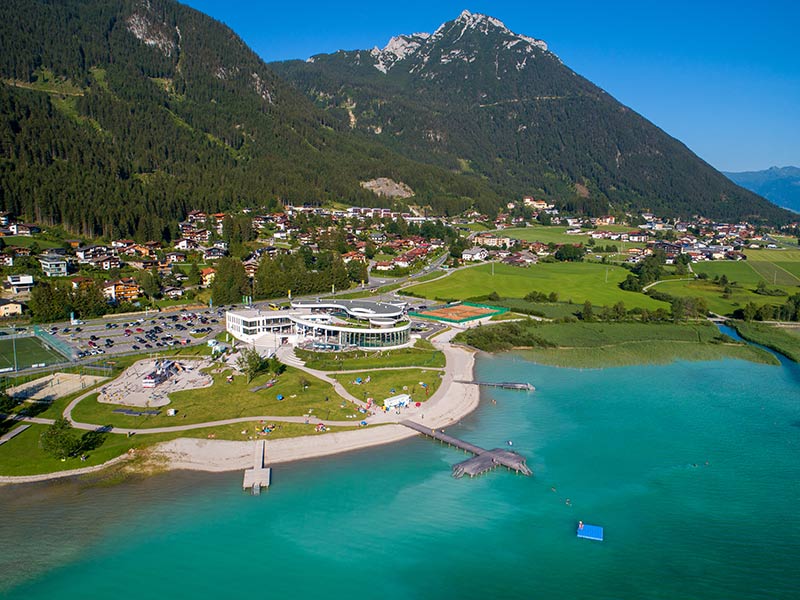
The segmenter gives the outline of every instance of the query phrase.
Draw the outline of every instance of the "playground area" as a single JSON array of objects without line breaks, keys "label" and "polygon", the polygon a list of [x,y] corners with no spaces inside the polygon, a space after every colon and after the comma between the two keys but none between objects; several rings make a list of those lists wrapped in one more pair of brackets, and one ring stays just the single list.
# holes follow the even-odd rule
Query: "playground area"
[{"label": "playground area", "polygon": [[459,324],[486,318],[490,318],[496,315],[504,313],[509,309],[466,302],[435,307],[426,310],[410,312],[409,315],[421,318],[431,319],[450,323]]},{"label": "playground area", "polygon": [[137,362],[126,370],[117,378],[100,389],[98,402],[118,405],[140,407],[162,407],[170,403],[169,394],[176,391],[209,387],[213,384],[212,376],[202,372],[203,368],[210,366],[210,361],[200,360],[173,361],[146,359]]},{"label": "playground area", "polygon": [[59,398],[64,397],[92,386],[108,379],[106,377],[59,372],[12,387],[6,389],[7,394],[12,397],[25,399],[26,401],[45,402],[51,402]]},{"label": "playground area", "polygon": [[15,353],[16,355],[16,369],[20,370],[35,366],[42,366],[67,362],[64,356],[49,347],[36,337],[19,337],[15,339],[5,337],[0,337],[0,371],[14,370],[15,364]]}]

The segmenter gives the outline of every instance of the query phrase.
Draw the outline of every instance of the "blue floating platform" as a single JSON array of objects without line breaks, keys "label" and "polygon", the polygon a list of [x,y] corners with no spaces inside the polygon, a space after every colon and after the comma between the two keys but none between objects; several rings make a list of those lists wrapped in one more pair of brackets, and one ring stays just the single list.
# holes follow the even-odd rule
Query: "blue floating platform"
[{"label": "blue floating platform", "polygon": [[583,526],[577,529],[577,537],[587,539],[598,541],[603,541],[603,527],[597,526],[595,525],[583,524]]}]

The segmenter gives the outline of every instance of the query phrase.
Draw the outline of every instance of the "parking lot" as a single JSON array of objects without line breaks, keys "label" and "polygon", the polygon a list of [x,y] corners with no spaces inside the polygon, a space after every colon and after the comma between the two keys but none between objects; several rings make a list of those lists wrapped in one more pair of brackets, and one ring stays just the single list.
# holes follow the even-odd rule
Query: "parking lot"
[{"label": "parking lot", "polygon": [[224,313],[221,309],[217,310],[206,309],[192,312],[184,310],[166,313],[158,313],[133,319],[130,315],[125,317],[97,319],[88,322],[64,323],[46,327],[46,331],[65,341],[77,350],[79,358],[109,354],[118,354],[132,352],[154,352],[177,346],[200,342],[213,338],[216,334],[224,329]]}]

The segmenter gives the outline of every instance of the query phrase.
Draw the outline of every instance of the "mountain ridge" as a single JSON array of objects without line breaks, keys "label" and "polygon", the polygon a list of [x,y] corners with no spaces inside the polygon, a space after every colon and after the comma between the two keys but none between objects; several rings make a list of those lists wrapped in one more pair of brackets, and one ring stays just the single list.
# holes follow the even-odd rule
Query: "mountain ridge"
[{"label": "mountain ridge", "polygon": [[731,172],[722,172],[736,183],[770,200],[774,203],[795,212],[800,212],[800,168],[793,166],[778,167],[774,166],[768,169],[759,171]]},{"label": "mountain ridge", "polygon": [[651,210],[667,216],[689,216],[700,213],[716,218],[787,221],[789,214],[732,183],[682,144],[569,68],[541,40],[512,32],[499,19],[466,11],[433,32],[394,36],[383,49],[341,51],[315,55],[306,61],[283,61],[270,64],[277,72],[298,87],[324,111],[377,138],[389,148],[456,172],[474,172],[510,194],[541,195],[560,202],[564,208],[596,214],[605,210]]}]

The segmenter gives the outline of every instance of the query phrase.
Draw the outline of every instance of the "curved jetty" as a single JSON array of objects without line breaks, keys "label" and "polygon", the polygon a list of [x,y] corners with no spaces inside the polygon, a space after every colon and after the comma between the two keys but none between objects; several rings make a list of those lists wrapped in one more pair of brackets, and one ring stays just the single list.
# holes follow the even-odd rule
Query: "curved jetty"
[{"label": "curved jetty", "polygon": [[427,436],[476,455],[472,458],[452,466],[453,477],[460,478],[465,474],[471,477],[482,474],[499,466],[504,466],[511,470],[528,476],[532,475],[532,470],[526,465],[526,458],[515,452],[497,448],[491,450],[487,450],[449,435],[441,431],[429,428],[410,420],[404,420],[401,424]]}]

